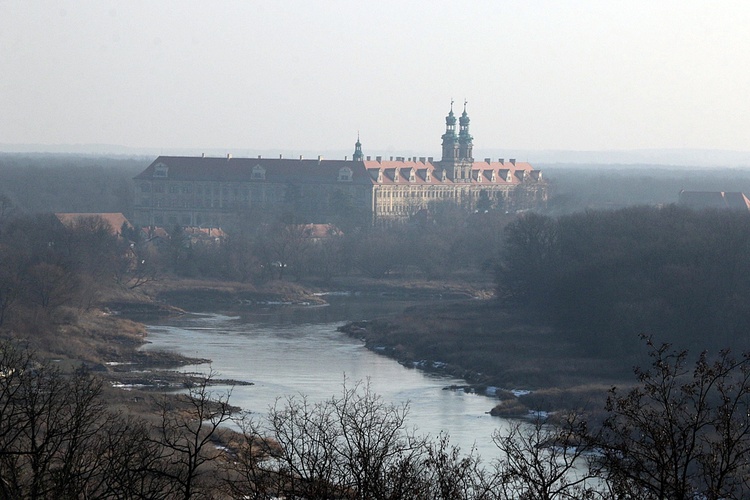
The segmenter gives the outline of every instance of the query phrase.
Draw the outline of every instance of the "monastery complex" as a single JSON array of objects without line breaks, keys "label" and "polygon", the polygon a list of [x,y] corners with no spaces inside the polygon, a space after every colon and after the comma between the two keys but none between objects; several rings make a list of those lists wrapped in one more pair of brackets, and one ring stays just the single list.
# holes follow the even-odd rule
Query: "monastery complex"
[{"label": "monastery complex", "polygon": [[547,186],[540,171],[514,159],[473,159],[473,139],[469,131],[470,120],[465,108],[458,119],[451,108],[445,120],[445,132],[442,136],[442,157],[438,162],[432,157],[399,157],[365,156],[358,137],[352,159],[334,160],[318,159],[255,158],[161,156],[135,178],[136,191],[133,221],[136,226],[174,226],[231,227],[244,217],[256,217],[260,214],[294,213],[311,223],[326,223],[343,208],[364,215],[371,224],[378,226],[407,222],[418,214],[428,214],[448,205],[467,211],[501,210],[510,212],[543,206],[547,199]]}]

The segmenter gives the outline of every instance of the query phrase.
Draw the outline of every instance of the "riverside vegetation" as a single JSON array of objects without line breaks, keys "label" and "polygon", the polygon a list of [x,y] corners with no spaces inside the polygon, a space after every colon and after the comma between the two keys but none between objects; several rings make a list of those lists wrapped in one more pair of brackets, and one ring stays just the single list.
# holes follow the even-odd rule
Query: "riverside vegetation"
[{"label": "riverside vegetation", "polygon": [[[308,247],[284,220],[242,230],[224,247],[192,246],[177,229],[163,247],[152,248],[126,227],[120,240],[96,217],[66,229],[50,217],[25,213],[6,196],[0,199],[0,330],[5,339],[0,350],[0,492],[6,498],[739,498],[748,496],[748,358],[741,354],[746,348],[748,215],[639,207],[612,211],[589,211],[558,217],[486,213],[464,218],[445,209],[433,224],[385,232],[351,228],[348,237],[320,247]],[[166,281],[174,292],[189,287],[220,294],[226,301],[305,300],[315,297],[288,279],[328,287],[346,275],[359,275],[379,283],[396,278],[426,280],[430,292],[450,292],[471,287],[444,287],[436,278],[469,275],[473,270],[495,275],[493,300],[441,305],[440,310],[410,310],[400,317],[359,325],[356,334],[404,361],[441,361],[477,384],[531,388],[533,393],[519,397],[506,394],[499,407],[516,413],[547,408],[561,410],[548,421],[541,413],[494,437],[502,458],[487,464],[469,450],[455,450],[447,438],[420,442],[402,425],[407,408],[387,405],[364,385],[355,383],[327,402],[312,405],[299,397],[283,401],[265,417],[243,415],[230,405],[231,394],[212,391],[215,375],[187,379],[175,374],[169,385],[186,389],[180,394],[114,389],[110,382],[134,382],[127,366],[176,366],[182,360],[134,351],[143,340],[143,327],[111,313],[113,309],[157,313],[175,310],[153,301]],[[240,432],[220,425],[235,418]],[[287,267],[269,268],[282,255]],[[627,377],[632,365],[644,367]],[[647,349],[637,333],[646,333]]]}]

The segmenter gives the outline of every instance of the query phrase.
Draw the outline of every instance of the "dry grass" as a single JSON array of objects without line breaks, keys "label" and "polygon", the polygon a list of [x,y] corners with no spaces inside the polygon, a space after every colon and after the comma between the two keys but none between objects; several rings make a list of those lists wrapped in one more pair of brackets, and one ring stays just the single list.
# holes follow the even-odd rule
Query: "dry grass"
[{"label": "dry grass", "polygon": [[[496,301],[480,301],[468,303],[464,301],[453,304],[440,304],[439,308],[412,308],[394,318],[383,319],[357,325],[352,335],[364,338],[368,346],[390,355],[407,364],[427,360],[422,366],[429,370],[442,371],[461,377],[478,386],[492,385],[508,389],[531,389],[531,394],[517,398],[505,398],[497,410],[506,415],[526,414],[529,409],[549,411],[562,408],[601,408],[612,385],[624,385],[632,382],[633,359],[602,359],[586,353],[585,346],[574,346],[546,324],[520,311],[501,307]],[[435,366],[432,361],[446,363]]]}]

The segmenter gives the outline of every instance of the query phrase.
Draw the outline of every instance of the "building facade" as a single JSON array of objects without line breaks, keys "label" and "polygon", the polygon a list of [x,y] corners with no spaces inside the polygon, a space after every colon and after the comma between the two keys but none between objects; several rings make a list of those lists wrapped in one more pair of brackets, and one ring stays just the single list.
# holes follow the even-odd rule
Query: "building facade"
[{"label": "building facade", "polygon": [[266,158],[220,158],[161,156],[135,178],[136,190],[133,220],[137,226],[197,226],[230,227],[242,219],[291,212],[311,223],[327,223],[346,212],[357,213],[373,225],[385,225],[407,221],[417,214],[439,210],[441,206],[457,207],[467,211],[503,210],[512,211],[540,208],[547,202],[547,186],[540,171],[528,164],[509,159],[475,161],[473,157],[473,139],[469,132],[470,121],[465,107],[457,120],[451,105],[442,139],[442,157],[438,162],[432,157],[399,157],[365,156],[358,137],[352,158],[343,160]]}]

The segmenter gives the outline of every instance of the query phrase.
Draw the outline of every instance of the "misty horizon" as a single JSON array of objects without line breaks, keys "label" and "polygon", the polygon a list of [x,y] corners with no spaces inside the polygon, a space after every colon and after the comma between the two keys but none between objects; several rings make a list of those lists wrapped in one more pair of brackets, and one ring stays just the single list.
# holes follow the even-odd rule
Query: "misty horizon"
[{"label": "misty horizon", "polygon": [[[477,161],[487,158],[515,159],[541,165],[559,164],[604,165],[657,165],[670,167],[729,168],[750,168],[750,150],[744,151],[700,149],[646,149],[582,151],[570,150],[515,150],[504,148],[478,148],[478,153],[474,155]],[[0,154],[78,155],[112,157],[142,157],[149,160],[159,156],[197,156],[222,157],[228,154],[241,158],[250,158],[260,156],[264,158],[300,158],[351,159],[353,150],[337,149],[308,150],[287,148],[279,149],[235,147],[213,148],[187,147],[166,147],[152,148],[134,147],[112,144],[0,144]],[[439,152],[430,151],[396,150],[392,148],[370,149],[362,144],[366,156],[432,157],[439,161]]]},{"label": "misty horizon", "polygon": [[611,3],[588,1],[573,3],[482,3],[457,6],[441,1],[350,4],[325,1],[269,3],[99,2],[5,2],[0,20],[0,59],[5,75],[0,91],[4,104],[0,135],[4,144],[125,145],[138,151],[213,151],[248,145],[277,153],[342,151],[346,155],[358,132],[370,154],[437,155],[445,117],[453,99],[458,113],[466,102],[479,159],[500,147],[513,151],[573,151],[690,150],[747,151],[746,123],[750,110],[750,67],[742,64],[750,38],[750,5],[689,1]]}]

